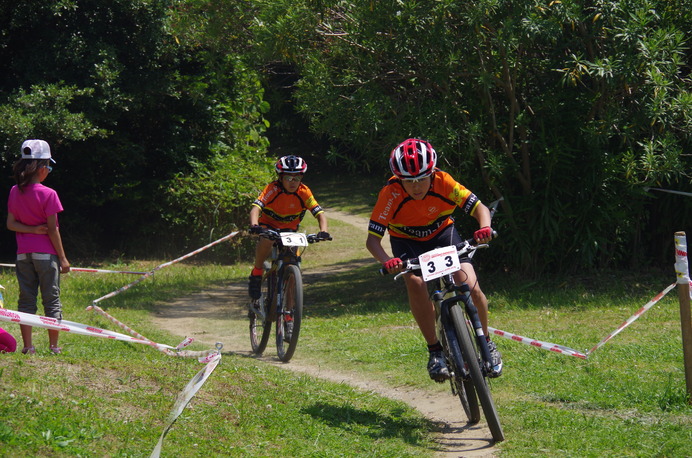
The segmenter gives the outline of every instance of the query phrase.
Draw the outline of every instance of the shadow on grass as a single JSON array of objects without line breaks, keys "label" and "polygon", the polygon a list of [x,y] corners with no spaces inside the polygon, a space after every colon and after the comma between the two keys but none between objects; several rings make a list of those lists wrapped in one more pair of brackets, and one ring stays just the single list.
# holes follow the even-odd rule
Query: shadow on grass
[{"label": "shadow on grass", "polygon": [[340,428],[347,431],[365,435],[374,439],[388,439],[399,438],[408,444],[426,447],[422,431],[434,429],[434,424],[428,420],[417,418],[408,419],[403,417],[404,409],[395,408],[389,411],[392,415],[386,415],[380,412],[375,412],[358,408],[348,405],[321,402],[301,410],[305,413],[333,428]]},{"label": "shadow on grass", "polygon": [[[309,186],[322,206],[337,209],[359,215],[369,215],[377,200],[377,196],[382,187],[386,184],[387,175],[379,176],[357,175],[350,174],[336,175],[331,173],[327,175],[315,175],[310,178]],[[348,192],[343,191],[348,188]]]},{"label": "shadow on grass", "polygon": [[402,279],[394,281],[392,276],[381,276],[377,271],[377,264],[371,259],[339,263],[323,268],[324,273],[316,273],[304,272],[304,301],[306,314],[318,317],[336,317],[345,315],[373,313],[401,310],[401,306],[408,307],[405,289]]}]

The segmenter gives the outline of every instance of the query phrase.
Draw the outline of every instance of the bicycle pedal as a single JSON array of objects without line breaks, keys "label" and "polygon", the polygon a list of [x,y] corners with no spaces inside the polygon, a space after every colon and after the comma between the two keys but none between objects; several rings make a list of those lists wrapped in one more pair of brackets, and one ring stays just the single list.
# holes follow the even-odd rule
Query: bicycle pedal
[{"label": "bicycle pedal", "polygon": [[443,383],[452,378],[450,373],[448,372],[446,373],[441,373],[433,375],[430,375],[430,378],[434,381],[438,383]]}]

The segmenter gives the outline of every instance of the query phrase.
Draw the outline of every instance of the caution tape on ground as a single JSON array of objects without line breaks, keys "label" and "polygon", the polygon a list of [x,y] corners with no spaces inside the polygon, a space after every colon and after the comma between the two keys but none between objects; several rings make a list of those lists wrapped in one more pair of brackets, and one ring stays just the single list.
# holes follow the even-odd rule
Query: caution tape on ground
[{"label": "caution tape on ground", "polygon": [[635,321],[658,302],[676,286],[676,284],[671,284],[643,306],[591,349],[585,352],[581,352],[568,347],[522,336],[490,327],[488,327],[489,332],[496,335],[531,346],[582,359],[587,359],[589,355],[598,349]]},{"label": "caution tape on ground", "polygon": [[220,362],[221,355],[217,354],[209,359],[205,367],[196,374],[178,396],[173,408],[170,413],[163,431],[156,446],[151,454],[151,458],[156,458],[160,457],[164,438],[167,435],[173,424],[193,397],[201,387]]},{"label": "caution tape on ground", "polygon": [[104,338],[146,345],[172,356],[189,357],[196,357],[200,359],[205,359],[210,354],[216,353],[217,349],[193,352],[181,350],[192,342],[192,339],[187,338],[181,342],[178,346],[174,347],[152,341],[143,337],[139,338],[100,328],[76,322],[65,320],[58,320],[54,318],[41,316],[0,308],[0,321],[9,322],[36,327],[82,335]]},{"label": "caution tape on ground", "polygon": [[[100,313],[116,325],[130,334],[129,336],[124,334],[80,323],[46,317],[0,308],[0,322],[4,321],[65,332],[142,344],[155,348],[170,356],[185,357],[196,357],[198,361],[207,364],[188,384],[178,397],[176,404],[168,419],[168,423],[157,444],[151,456],[156,458],[160,456],[164,438],[172,425],[185,407],[200,388],[219,363],[221,356],[222,343],[217,343],[216,348],[203,351],[190,351],[184,350],[194,339],[188,337],[175,347],[155,342],[145,337],[103,310],[96,304],[129,289],[155,274],[159,270],[191,257],[213,246],[233,238],[239,231],[235,231],[213,242],[176,259],[162,264],[148,272],[113,271],[101,269],[71,268],[75,271],[105,273],[129,273],[142,275],[138,279],[104,296],[93,301],[87,309]],[[15,266],[7,264],[0,264],[0,266]]]}]

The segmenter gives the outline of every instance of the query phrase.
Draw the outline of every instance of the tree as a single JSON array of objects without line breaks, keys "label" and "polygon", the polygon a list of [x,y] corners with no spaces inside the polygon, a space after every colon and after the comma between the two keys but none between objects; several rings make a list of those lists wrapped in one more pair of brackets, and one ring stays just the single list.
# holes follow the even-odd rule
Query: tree
[{"label": "tree", "polygon": [[[556,0],[546,4],[511,1],[482,0],[471,2],[414,2],[280,1],[264,2],[254,30],[267,59],[277,59],[294,64],[300,77],[296,91],[297,103],[316,133],[328,136],[338,147],[330,154],[341,161],[365,162],[380,171],[390,148],[407,136],[425,136],[441,153],[442,162],[486,202],[504,196],[503,207],[496,220],[511,268],[536,273],[552,270],[567,271],[648,262],[653,252],[644,250],[665,235],[651,230],[648,222],[657,205],[641,190],[645,184],[690,189],[690,141],[692,137],[690,114],[689,9],[680,2],[639,0],[588,3]],[[692,214],[675,214],[688,226]]]},{"label": "tree", "polygon": [[[201,213],[210,207],[191,209],[191,200],[180,201],[180,187],[185,177],[227,162],[247,172],[247,180],[256,187],[264,180],[268,166],[248,165],[248,155],[265,153],[262,90],[230,48],[222,57],[200,41],[186,38],[195,36],[192,29],[182,33],[174,28],[177,11],[173,6],[184,8],[187,3],[162,0],[75,1],[47,2],[32,0],[0,3],[0,61],[3,65],[0,80],[0,146],[6,167],[16,158],[22,139],[34,136],[48,140],[58,163],[50,184],[58,189],[67,211],[63,224],[66,241],[75,257],[108,250],[150,252],[157,249],[181,249],[173,243],[194,243],[207,238],[212,228],[198,225],[200,218],[184,218],[191,211]],[[229,201],[219,211],[232,214],[237,206],[249,205],[248,197]],[[218,232],[229,230],[233,224],[227,217]]]}]

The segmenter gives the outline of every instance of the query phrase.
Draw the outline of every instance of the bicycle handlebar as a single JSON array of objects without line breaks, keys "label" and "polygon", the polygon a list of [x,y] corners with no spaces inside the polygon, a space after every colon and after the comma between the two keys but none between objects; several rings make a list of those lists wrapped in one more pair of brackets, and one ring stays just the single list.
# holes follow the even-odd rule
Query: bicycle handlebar
[{"label": "bicycle handlebar", "polygon": [[[281,239],[282,232],[267,228],[264,228],[258,235],[265,238],[276,241]],[[322,241],[330,241],[334,239],[330,236],[326,238],[324,237],[320,237],[319,234],[306,234],[307,241],[311,244],[316,243]]]},{"label": "bicycle handlebar", "polygon": [[[457,254],[460,259],[472,253],[478,249],[489,247],[488,243],[478,244],[474,238],[466,239],[461,243],[456,245],[457,250]],[[421,270],[419,259],[420,258],[416,257],[403,260],[404,268],[401,272],[397,273],[396,279],[399,275],[416,270]],[[378,271],[382,276],[390,274],[383,266]],[[494,230],[492,234],[492,239],[496,238],[499,234]]]}]

